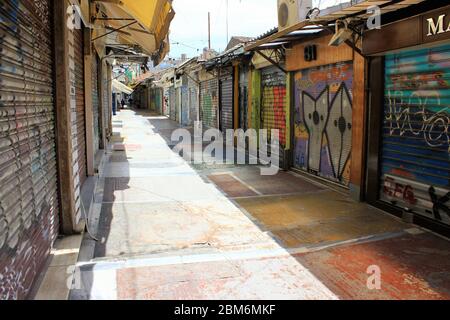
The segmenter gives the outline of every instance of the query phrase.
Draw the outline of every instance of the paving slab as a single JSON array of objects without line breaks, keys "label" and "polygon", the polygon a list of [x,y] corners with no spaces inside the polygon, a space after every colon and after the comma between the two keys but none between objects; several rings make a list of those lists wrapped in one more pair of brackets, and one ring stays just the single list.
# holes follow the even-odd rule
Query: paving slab
[{"label": "paving slab", "polygon": [[216,185],[230,197],[243,197],[256,196],[259,194],[254,191],[248,186],[247,186],[229,174],[221,174],[219,175],[209,175],[208,178],[210,180]]},{"label": "paving slab", "polygon": [[401,231],[411,227],[388,215],[382,214],[379,210],[369,207],[365,204],[358,203],[334,191],[329,190],[306,194],[272,197],[237,199],[236,202],[258,221],[259,225],[273,234],[284,247],[292,248],[325,242],[337,242],[372,235]]},{"label": "paving slab", "polygon": [[226,199],[219,199],[215,200],[136,203],[119,203],[103,204],[98,235],[101,240],[96,249],[96,257],[109,257],[175,250],[185,248],[194,247],[200,245],[228,250],[238,247],[247,246],[256,247],[260,245],[276,245],[272,238],[264,233],[236,207]]},{"label": "paving slab", "polygon": [[[296,255],[295,258],[341,299],[360,299],[369,300],[373,299],[420,300],[450,299],[450,241],[427,233],[416,235],[405,235],[401,237],[368,243],[329,249],[312,253]],[[381,272],[381,288],[377,289],[367,285],[371,273],[367,273],[369,266],[376,266]]]},{"label": "paving slab", "polygon": [[177,263],[165,264],[163,260],[159,265],[147,266],[132,268],[116,268],[104,266],[100,263],[83,272],[82,277],[83,288],[76,293],[75,298],[82,299],[158,300],[172,299],[177,300],[255,300],[268,299],[279,300],[283,299],[302,300],[336,300],[337,296],[325,286],[310,272],[294,258],[284,255],[280,257],[236,260],[204,261],[197,263]]},{"label": "paving slab", "polygon": [[[72,292],[72,299],[398,299],[448,299],[448,284],[450,265],[448,241],[431,235],[367,205],[352,201],[344,191],[336,192],[320,184],[291,173],[281,171],[275,176],[261,176],[259,167],[216,164],[192,165],[172,151],[173,144],[168,140],[173,130],[181,126],[166,118],[125,110],[114,117],[114,131],[112,145],[102,169],[95,194],[90,226],[101,241],[85,240],[79,264],[81,288]],[[382,271],[382,290],[373,291],[367,288],[367,267],[377,264]]]}]

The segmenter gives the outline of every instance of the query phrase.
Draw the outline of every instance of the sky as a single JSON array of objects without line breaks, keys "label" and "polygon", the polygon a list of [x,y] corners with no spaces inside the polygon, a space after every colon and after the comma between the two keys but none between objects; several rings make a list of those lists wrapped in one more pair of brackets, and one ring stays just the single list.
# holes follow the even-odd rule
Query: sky
[{"label": "sky", "polygon": [[[174,58],[180,57],[182,53],[186,53],[189,57],[198,56],[201,52],[203,48],[208,46],[208,12],[211,12],[211,36],[212,48],[219,52],[225,50],[227,43],[226,14],[226,0],[174,0],[173,5],[176,15],[171,25],[170,35],[171,49],[169,57]],[[229,37],[234,36],[241,36],[256,37],[277,26],[277,0],[228,0],[229,22]],[[335,0],[313,0],[314,6],[326,7],[343,1]]]},{"label": "sky", "polygon": [[[200,54],[203,48],[208,46],[208,11],[211,12],[211,36],[212,48],[218,51],[224,50],[227,44],[226,29],[226,0],[174,0],[173,5],[176,15],[171,25],[170,37],[171,47],[170,57],[179,57],[182,53],[186,53],[190,57]],[[256,37],[277,26],[277,0],[228,0],[229,16],[229,36],[243,36]],[[180,41],[180,45],[174,44]],[[196,49],[200,50],[198,53]]]}]

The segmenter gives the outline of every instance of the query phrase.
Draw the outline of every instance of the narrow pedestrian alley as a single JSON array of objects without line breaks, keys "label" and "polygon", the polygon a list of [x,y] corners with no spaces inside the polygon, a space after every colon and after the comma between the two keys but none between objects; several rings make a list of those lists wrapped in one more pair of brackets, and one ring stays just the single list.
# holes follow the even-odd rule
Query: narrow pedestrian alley
[{"label": "narrow pedestrian alley", "polygon": [[251,300],[450,300],[450,5],[444,1],[422,0],[119,0],[1,0],[0,5],[0,301],[31,300],[195,300],[167,306],[164,312],[177,316],[220,316],[214,301],[231,300],[226,315],[281,315],[281,304],[245,303]]},{"label": "narrow pedestrian alley", "polygon": [[[98,242],[86,234],[79,254],[80,286],[71,292],[71,299],[353,299],[450,299],[450,247],[447,240],[415,226],[408,224],[366,204],[353,202],[345,193],[291,172],[281,172],[275,176],[261,176],[257,166],[218,165],[192,165],[171,150],[170,134],[180,125],[168,118],[125,109],[114,116],[112,140],[101,168],[88,228]],[[376,265],[381,271],[381,290],[368,287],[368,268]]]}]

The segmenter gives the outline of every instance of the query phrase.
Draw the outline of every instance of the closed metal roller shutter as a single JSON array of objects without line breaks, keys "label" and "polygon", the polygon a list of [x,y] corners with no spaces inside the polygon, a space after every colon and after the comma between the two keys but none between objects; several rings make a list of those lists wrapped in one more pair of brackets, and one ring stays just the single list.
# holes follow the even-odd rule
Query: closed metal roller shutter
[{"label": "closed metal roller shutter", "polygon": [[176,120],[179,124],[181,121],[180,122],[181,116],[181,88],[176,88],[175,91],[175,122]]},{"label": "closed metal roller shutter", "polygon": [[246,130],[248,129],[248,68],[244,67],[240,72],[239,87],[239,128]]},{"label": "closed metal roller shutter", "polygon": [[106,139],[110,140],[109,139],[111,135],[112,108],[112,101],[111,103],[112,95],[112,81],[111,76],[112,70],[110,65],[106,63],[103,63],[103,67],[102,74],[103,84],[102,88],[103,92],[103,113]]},{"label": "closed metal roller shutter", "polygon": [[189,93],[189,99],[190,113],[189,111],[190,119],[190,124],[193,124],[197,119],[199,110],[198,109],[198,86],[193,80],[189,79],[189,89],[188,87]]},{"label": "closed metal roller shutter", "polygon": [[92,100],[93,111],[94,133],[94,155],[100,148],[101,133],[100,102],[100,98],[98,84],[99,86],[99,72],[98,74],[99,59],[96,53],[94,51],[92,59]]},{"label": "closed metal roller shutter", "polygon": [[189,125],[189,101],[188,88],[187,86],[183,86],[180,88],[181,92],[181,123],[184,127],[185,126]]},{"label": "closed metal roller shutter", "polygon": [[71,80],[71,93],[72,105],[74,101],[74,107],[72,111],[72,144],[74,151],[73,156],[73,160],[75,183],[75,188],[82,186],[87,177],[87,169],[85,127],[85,108],[84,85],[84,63],[83,40],[83,34],[81,29],[75,29],[69,33],[70,64]]},{"label": "closed metal roller shutter", "polygon": [[353,77],[353,62],[343,62],[299,71],[295,77],[295,134],[294,167],[345,186],[349,186],[350,178],[351,150],[352,146],[352,99]]},{"label": "closed metal roller shutter", "polygon": [[0,5],[0,276],[0,299],[26,298],[35,277],[40,271],[49,253],[50,248],[58,233],[57,166],[55,144],[55,114],[53,80],[53,41],[51,19],[52,1],[11,1],[1,0]]},{"label": "closed metal roller shutter", "polygon": [[261,73],[262,81],[262,92],[261,115],[261,129],[268,129],[268,143],[271,144],[271,129],[279,129],[279,141],[280,149],[276,150],[271,147],[271,151],[274,152],[279,153],[280,159],[280,165],[282,165],[284,160],[284,154],[283,149],[285,148],[286,140],[286,75],[275,67],[264,68]]},{"label": "closed metal roller shutter", "polygon": [[201,82],[200,87],[200,104],[201,120],[204,126],[208,128],[217,128],[218,124],[217,118],[218,114],[218,79],[212,79],[207,81]]},{"label": "closed metal roller shutter", "polygon": [[220,83],[221,105],[221,130],[225,132],[228,129],[234,129],[233,124],[233,77],[230,75],[220,78]]},{"label": "closed metal roller shutter", "polygon": [[156,88],[155,98],[156,100],[156,110],[158,114],[162,115],[163,113],[163,89],[161,88]]},{"label": "closed metal roller shutter", "polygon": [[174,87],[170,87],[169,90],[169,106],[170,112],[169,112],[171,120],[176,121],[176,99],[175,95],[176,95],[175,89]]},{"label": "closed metal roller shutter", "polygon": [[380,194],[381,199],[401,208],[415,212],[450,225],[449,209],[450,201],[450,138],[449,134],[450,114],[450,45],[433,48],[388,55],[385,62],[385,98],[381,168],[382,174],[380,183],[381,187]]}]

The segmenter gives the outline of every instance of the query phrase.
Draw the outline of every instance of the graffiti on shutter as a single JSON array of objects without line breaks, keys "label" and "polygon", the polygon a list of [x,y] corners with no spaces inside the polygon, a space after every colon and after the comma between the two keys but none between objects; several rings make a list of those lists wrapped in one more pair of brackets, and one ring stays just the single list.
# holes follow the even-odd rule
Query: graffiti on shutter
[{"label": "graffiti on shutter", "polygon": [[201,101],[200,99],[201,105],[200,104],[201,112],[201,119],[205,127],[213,128],[217,128],[218,122],[217,124],[218,108],[218,83],[217,79],[210,79],[212,80],[205,81],[201,83]]},{"label": "graffiti on shutter", "polygon": [[57,196],[57,174],[55,132],[55,115],[53,81],[53,56],[52,27],[50,22],[51,0],[31,1],[10,1],[2,0],[0,4],[0,163],[0,300],[9,299],[24,299],[29,295],[33,282],[41,270],[50,252],[51,247],[58,233],[59,223],[58,218],[59,210]]},{"label": "graffiti on shutter", "polygon": [[385,101],[383,131],[382,156],[380,191],[381,199],[402,208],[418,213],[450,225],[450,138],[449,134],[450,114],[450,45],[439,47],[388,55],[385,62]]},{"label": "graffiti on shutter", "polygon": [[262,70],[262,92],[261,115],[261,129],[268,129],[268,138],[270,143],[271,132],[270,130],[275,129],[279,129],[279,138],[280,148],[284,148],[286,143],[286,75],[274,68],[267,68]]},{"label": "graffiti on shutter", "polygon": [[350,177],[350,166],[352,131],[352,102],[353,68],[351,61],[309,69],[297,72],[295,76],[295,139],[294,166],[298,168],[339,183],[348,186]]}]

